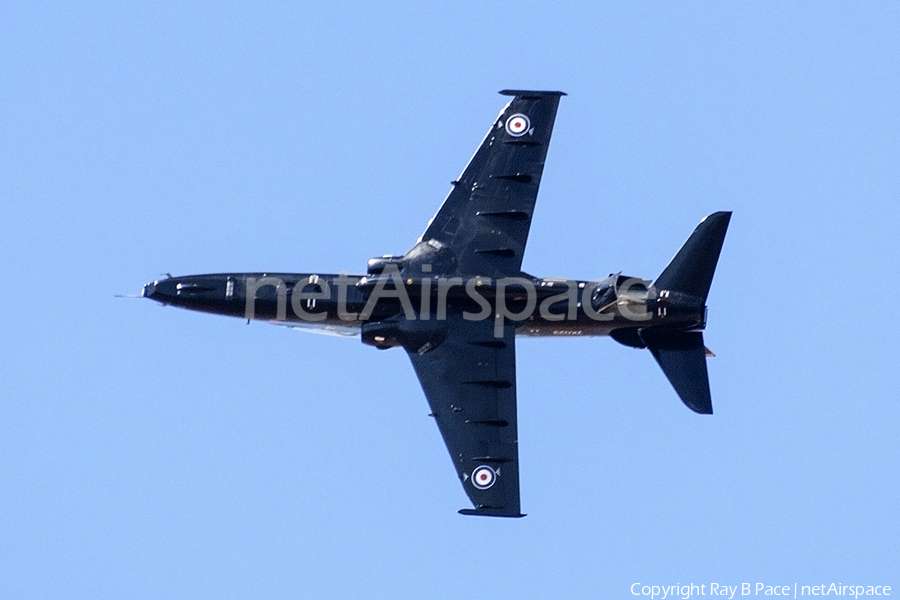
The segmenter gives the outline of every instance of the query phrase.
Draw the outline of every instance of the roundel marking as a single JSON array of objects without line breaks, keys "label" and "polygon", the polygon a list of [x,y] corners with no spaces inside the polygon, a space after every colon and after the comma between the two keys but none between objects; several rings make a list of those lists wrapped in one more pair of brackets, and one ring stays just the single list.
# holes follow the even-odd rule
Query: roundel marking
[{"label": "roundel marking", "polygon": [[490,466],[483,465],[476,468],[473,472],[471,477],[472,483],[476,488],[483,490],[490,488],[496,482],[496,473]]},{"label": "roundel marking", "polygon": [[510,116],[506,121],[505,128],[508,134],[514,137],[519,137],[527,133],[531,129],[530,121],[526,115],[519,113],[517,113]]}]

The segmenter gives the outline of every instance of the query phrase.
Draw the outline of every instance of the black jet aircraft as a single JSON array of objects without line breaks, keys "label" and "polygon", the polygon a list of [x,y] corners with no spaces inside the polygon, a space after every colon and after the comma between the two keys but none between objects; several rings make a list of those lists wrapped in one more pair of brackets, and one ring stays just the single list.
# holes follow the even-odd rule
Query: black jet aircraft
[{"label": "black jet aircraft", "polygon": [[458,511],[464,514],[520,518],[515,345],[516,336],[609,336],[626,346],[649,349],[683,402],[696,413],[712,414],[703,331],[706,324],[706,300],[731,214],[720,211],[705,218],[652,285],[650,281],[616,274],[596,280],[542,279],[523,273],[521,264],[561,92],[506,90],[500,93],[511,97],[417,243],[406,254],[369,259],[365,275],[306,273],[233,273],[169,277],[144,286],[143,296],[164,304],[211,313],[360,336],[363,343],[382,349],[401,347],[408,353],[463,488],[475,507]]}]

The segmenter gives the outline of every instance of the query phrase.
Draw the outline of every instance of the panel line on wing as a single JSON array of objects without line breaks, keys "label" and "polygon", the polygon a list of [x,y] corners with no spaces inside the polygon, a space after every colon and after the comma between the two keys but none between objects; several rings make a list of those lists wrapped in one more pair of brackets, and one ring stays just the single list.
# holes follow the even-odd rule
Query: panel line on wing
[{"label": "panel line on wing", "polygon": [[489,175],[490,178],[498,179],[502,179],[515,181],[521,183],[530,183],[533,179],[531,175],[523,173],[516,173],[518,174],[502,175]]},{"label": "panel line on wing", "polygon": [[511,209],[512,210],[498,211],[477,211],[475,216],[484,217],[494,217],[520,221],[529,219],[532,215],[528,212],[523,210]]},{"label": "panel line on wing", "polygon": [[507,345],[505,341],[501,339],[496,339],[494,340],[484,340],[480,341],[476,340],[467,340],[466,343],[470,345],[493,348],[500,349],[504,348]]},{"label": "panel line on wing", "polygon": [[508,426],[509,422],[505,420],[466,420],[465,423],[467,424],[480,425],[484,425],[502,428]]},{"label": "panel line on wing", "polygon": [[511,258],[515,256],[515,250],[508,248],[494,248],[490,249],[476,249],[472,252],[483,254],[489,254],[505,258]]}]

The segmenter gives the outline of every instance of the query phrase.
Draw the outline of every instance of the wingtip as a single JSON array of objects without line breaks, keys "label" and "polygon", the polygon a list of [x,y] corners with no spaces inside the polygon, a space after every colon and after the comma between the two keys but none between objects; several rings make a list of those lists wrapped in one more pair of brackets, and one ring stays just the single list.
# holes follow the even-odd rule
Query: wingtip
[{"label": "wingtip", "polygon": [[550,96],[566,96],[567,94],[561,91],[548,91],[526,90],[504,89],[499,92],[501,95],[512,96],[539,97]]},{"label": "wingtip", "polygon": [[516,518],[522,518],[528,515],[521,513],[507,513],[501,512],[495,509],[461,509],[457,512],[462,515],[471,516],[488,516],[493,517]]}]

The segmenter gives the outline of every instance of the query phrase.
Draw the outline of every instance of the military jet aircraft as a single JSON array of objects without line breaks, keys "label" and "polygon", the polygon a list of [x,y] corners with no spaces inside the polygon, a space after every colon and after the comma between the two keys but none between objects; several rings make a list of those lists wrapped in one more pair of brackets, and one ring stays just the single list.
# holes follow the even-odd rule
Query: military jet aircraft
[{"label": "military jet aircraft", "polygon": [[163,278],[143,287],[143,296],[167,305],[278,324],[360,336],[363,343],[382,349],[401,347],[408,353],[465,492],[475,507],[458,511],[467,515],[521,517],[516,405],[515,336],[608,336],[627,346],[649,349],[683,402],[696,413],[712,413],[703,333],[706,323],[706,300],[731,214],[720,211],[705,218],[655,282],[616,274],[594,280],[542,279],[523,273],[521,264],[561,92],[504,90],[513,99],[504,107],[420,239],[407,253],[369,259],[365,275],[306,273],[231,273]]}]

